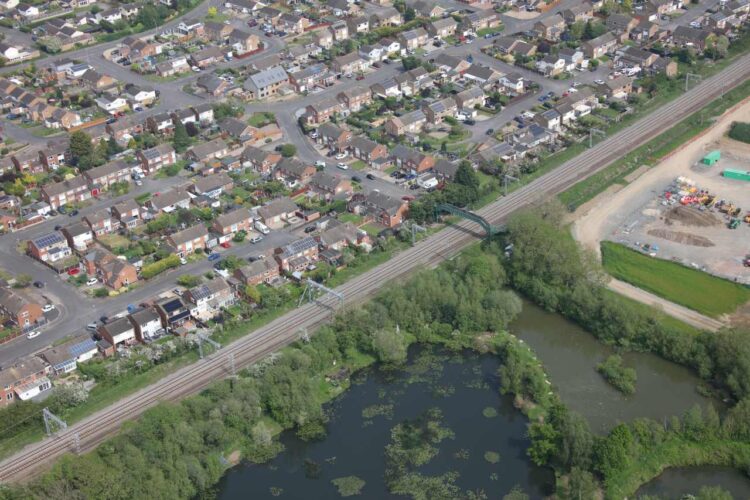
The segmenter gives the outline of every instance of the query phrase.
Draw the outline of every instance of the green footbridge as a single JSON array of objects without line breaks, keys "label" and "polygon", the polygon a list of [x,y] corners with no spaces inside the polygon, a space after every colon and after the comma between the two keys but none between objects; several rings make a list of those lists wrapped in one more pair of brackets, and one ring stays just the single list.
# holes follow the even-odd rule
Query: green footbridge
[{"label": "green footbridge", "polygon": [[505,226],[493,226],[483,217],[472,212],[455,206],[451,204],[443,203],[435,204],[435,219],[438,220],[441,213],[448,213],[479,224],[485,230],[485,238],[488,239],[497,234],[500,234],[506,232]]}]

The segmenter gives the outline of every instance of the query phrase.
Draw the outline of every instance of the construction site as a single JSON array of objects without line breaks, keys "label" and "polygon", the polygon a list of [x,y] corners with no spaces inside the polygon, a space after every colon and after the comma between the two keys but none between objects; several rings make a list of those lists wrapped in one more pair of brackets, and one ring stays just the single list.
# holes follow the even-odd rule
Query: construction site
[{"label": "construction site", "polygon": [[750,103],[746,103],[721,117],[705,134],[686,144],[656,166],[648,170],[619,191],[601,197],[574,223],[574,236],[585,245],[598,253],[600,241],[607,240],[622,244],[656,258],[671,260],[740,283],[750,284],[750,156],[750,145],[727,138],[725,134],[732,121],[750,121]]}]

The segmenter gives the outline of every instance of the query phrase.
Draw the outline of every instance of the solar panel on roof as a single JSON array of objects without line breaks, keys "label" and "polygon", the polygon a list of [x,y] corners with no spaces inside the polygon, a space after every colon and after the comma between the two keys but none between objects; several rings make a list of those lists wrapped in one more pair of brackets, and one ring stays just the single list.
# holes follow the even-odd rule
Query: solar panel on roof
[{"label": "solar panel on roof", "polygon": [[178,309],[182,306],[181,302],[177,299],[176,299],[162,305],[163,309],[167,312],[170,313]]},{"label": "solar panel on roof", "polygon": [[40,247],[46,247],[59,242],[62,241],[61,235],[57,233],[50,233],[34,240],[35,246]]},{"label": "solar panel on roof", "polygon": [[74,345],[70,346],[69,351],[71,356],[77,357],[96,348],[96,343],[93,339],[88,339]]},{"label": "solar panel on roof", "polygon": [[200,300],[209,297],[211,293],[210,289],[205,285],[201,285],[191,290],[192,297],[196,300]]}]

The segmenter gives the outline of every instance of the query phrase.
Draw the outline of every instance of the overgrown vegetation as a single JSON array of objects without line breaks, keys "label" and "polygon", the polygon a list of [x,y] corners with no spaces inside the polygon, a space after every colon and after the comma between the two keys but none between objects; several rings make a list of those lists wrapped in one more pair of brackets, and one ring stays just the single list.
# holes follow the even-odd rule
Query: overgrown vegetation
[{"label": "overgrown vegetation", "polygon": [[746,143],[750,143],[750,123],[744,122],[733,122],[730,129],[728,134],[730,138]]},{"label": "overgrown vegetation", "polygon": [[606,360],[598,364],[596,368],[599,373],[603,376],[605,380],[618,390],[627,395],[631,395],[635,393],[637,376],[635,369],[625,366],[621,356],[617,355],[610,355]]},{"label": "overgrown vegetation", "polygon": [[603,267],[610,275],[676,303],[713,317],[732,312],[750,299],[750,288],[671,261],[651,257],[617,243],[601,241],[601,250]]}]

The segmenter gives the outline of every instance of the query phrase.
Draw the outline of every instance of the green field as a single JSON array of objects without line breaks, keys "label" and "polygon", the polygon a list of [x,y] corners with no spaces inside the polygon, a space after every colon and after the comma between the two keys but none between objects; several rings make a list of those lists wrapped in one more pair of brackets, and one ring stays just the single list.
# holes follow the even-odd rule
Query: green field
[{"label": "green field", "polygon": [[653,258],[619,244],[605,241],[601,243],[602,261],[605,270],[614,277],[671,301],[712,317],[717,317],[723,314],[733,312],[740,305],[750,300],[750,288],[695,270],[674,262]]}]

